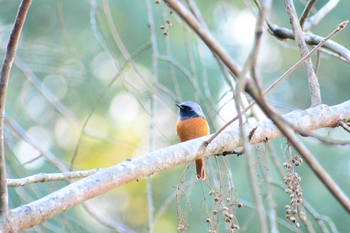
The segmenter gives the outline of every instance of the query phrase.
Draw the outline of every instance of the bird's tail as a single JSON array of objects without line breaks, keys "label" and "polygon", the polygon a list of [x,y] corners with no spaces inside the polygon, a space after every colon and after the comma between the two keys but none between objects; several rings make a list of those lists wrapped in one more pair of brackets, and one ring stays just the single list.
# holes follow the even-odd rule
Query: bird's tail
[{"label": "bird's tail", "polygon": [[199,159],[195,161],[196,167],[196,178],[201,180],[205,180],[206,176],[204,168],[204,161],[203,159]]}]

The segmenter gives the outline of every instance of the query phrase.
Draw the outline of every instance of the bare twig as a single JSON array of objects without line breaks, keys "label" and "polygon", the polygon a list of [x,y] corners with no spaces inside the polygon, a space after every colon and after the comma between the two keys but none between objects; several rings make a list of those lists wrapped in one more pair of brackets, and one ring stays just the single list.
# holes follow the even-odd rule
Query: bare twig
[{"label": "bare twig", "polygon": [[329,217],[321,215],[315,210],[309,202],[305,202],[304,205],[305,207],[318,223],[319,227],[321,228],[323,232],[328,232],[328,229],[325,223],[325,222],[328,223],[329,227],[331,228],[331,232],[335,232],[335,233],[339,232],[336,227],[334,223]]},{"label": "bare twig", "polygon": [[103,98],[104,98],[106,94],[109,90],[112,84],[119,78],[123,71],[134,58],[146,50],[150,47],[149,44],[147,44],[139,49],[136,53],[131,56],[128,61],[127,61],[119,68],[120,72],[118,72],[114,78],[110,81],[94,104],[91,109],[83,124],[81,125],[81,129],[78,141],[72,158],[70,164],[70,169],[68,170],[72,171],[74,164],[75,160],[77,156],[80,144],[82,140],[83,135],[85,134],[85,130],[87,126],[87,124],[91,117],[94,112],[95,109]]},{"label": "bare twig", "polygon": [[183,171],[181,175],[178,184],[174,187],[176,188],[175,195],[176,208],[178,225],[179,232],[183,232],[186,227],[186,223],[187,224],[183,216],[182,209],[181,210],[180,200],[182,196],[185,196],[186,198],[186,195],[184,195],[184,184],[185,176],[189,168],[192,163],[189,163]]},{"label": "bare twig", "polygon": [[350,126],[344,122],[342,121],[344,120],[340,120],[338,124],[338,126],[340,126],[345,130],[350,133]]},{"label": "bare twig", "polygon": [[96,173],[104,169],[100,169],[96,169],[83,171],[78,171],[62,173],[43,173],[35,174],[35,175],[23,178],[13,179],[7,179],[7,182],[8,186],[13,187],[19,187],[35,183],[43,182],[62,181],[73,179],[84,178],[91,175]]},{"label": "bare twig", "polygon": [[267,223],[265,218],[266,212],[266,211],[263,205],[263,201],[260,192],[258,185],[259,184],[256,171],[254,157],[253,158],[253,153],[249,152],[249,147],[248,145],[244,147],[244,148],[245,153],[249,153],[245,156],[247,165],[246,165],[248,172],[250,184],[250,187],[254,202],[255,207],[255,211],[259,220],[259,226],[260,232],[262,232],[267,233],[268,231]]},{"label": "bare twig", "polygon": [[[134,59],[130,59],[133,57],[129,53],[119,35],[114,24],[114,22],[112,18],[112,15],[109,8],[108,1],[109,0],[103,0],[103,8],[107,21],[110,31],[112,34],[113,38],[122,54],[125,60],[128,61],[135,73],[137,75],[148,90],[152,90],[151,86],[145,78],[141,71],[138,68],[138,67],[135,62]],[[109,49],[105,48],[106,51],[112,58],[113,56]],[[120,68],[116,60],[117,59],[114,59],[114,63],[117,68],[120,69]],[[123,73],[122,72],[122,76],[125,80],[125,77]]]},{"label": "bare twig", "polygon": [[350,64],[350,60],[348,60],[338,54],[334,53],[334,52],[327,49],[321,48],[319,50],[320,56],[321,54],[322,53],[331,57],[335,58],[348,64]]},{"label": "bare twig", "polygon": [[7,188],[5,163],[4,144],[4,137],[3,133],[4,126],[5,104],[7,89],[8,82],[11,69],[16,53],[18,41],[26,18],[26,16],[32,1],[30,0],[23,0],[20,5],[12,31],[10,37],[7,48],[5,57],[2,65],[0,77],[0,217],[7,213],[8,209],[8,197]]},{"label": "bare twig", "polygon": [[308,17],[313,7],[317,0],[309,0],[307,4],[304,9],[300,18],[300,25],[302,29],[304,28],[304,24]]},{"label": "bare twig", "polygon": [[[155,145],[155,130],[156,126],[155,121],[156,113],[155,115],[156,103],[156,89],[157,91],[156,85],[158,82],[158,61],[156,57],[158,56],[158,48],[156,35],[155,30],[155,26],[153,18],[152,6],[150,0],[147,0],[146,3],[148,15],[148,19],[150,34],[150,38],[152,50],[153,50],[152,65],[153,81],[151,87],[153,90],[151,95],[150,106],[150,115],[151,119],[149,133],[149,152],[154,151]],[[154,210],[155,210],[153,202],[152,181],[151,176],[147,176],[147,189],[148,211],[148,233],[153,233],[154,217]]]},{"label": "bare twig", "polygon": [[[281,218],[277,218],[277,221],[280,225],[293,232],[295,231],[295,227],[293,226],[288,222]],[[255,208],[253,204],[249,202],[242,199],[238,199],[244,206],[245,207],[250,208],[248,209],[254,210],[254,208]],[[271,213],[268,211],[266,211],[266,215],[267,219],[269,217]],[[244,225],[247,225],[248,223],[248,221],[246,220]],[[249,217],[250,216],[246,217],[249,218]]]},{"label": "bare twig", "polygon": [[[254,44],[250,53],[238,77],[238,81],[236,90],[235,97],[236,108],[237,112],[241,112],[241,93],[244,89],[248,81],[246,77],[248,70],[252,71],[254,83],[260,93],[262,84],[261,86],[260,80],[256,74],[256,64],[260,47],[262,37],[263,29],[263,24],[265,20],[267,12],[269,12],[271,1],[262,1],[256,23]],[[246,155],[245,157],[247,164],[247,170],[249,175],[250,185],[251,192],[254,200],[255,208],[257,216],[259,221],[260,227],[260,232],[267,233],[268,229],[265,219],[266,210],[264,209],[262,198],[259,191],[258,184],[254,162],[253,155],[250,151],[250,147],[248,146],[248,142],[250,142],[257,127],[253,128],[249,133],[248,140],[242,127],[241,128],[240,134],[243,140],[243,149]],[[241,117],[239,117],[239,125],[242,126],[243,122]]]},{"label": "bare twig", "polygon": [[319,10],[318,10],[316,14],[311,17],[305,22],[304,27],[304,31],[308,31],[317,25],[330,11],[336,7],[340,0],[330,0]]},{"label": "bare twig", "polygon": [[319,71],[321,60],[321,52],[319,51],[318,50],[316,55],[316,59],[315,72],[317,76]]},{"label": "bare twig", "polygon": [[51,152],[46,150],[37,142],[27,135],[27,134],[23,128],[14,121],[6,117],[5,120],[5,124],[10,133],[15,136],[31,145],[35,150],[39,151],[41,155],[47,159],[48,163],[52,165],[57,168],[60,172],[67,172],[68,170],[65,164],[52,153]]},{"label": "bare twig", "polygon": [[[261,87],[258,76],[256,72],[256,63],[262,35],[263,25],[267,13],[270,7],[271,1],[262,1],[262,7],[259,8],[259,13],[257,19],[255,33],[255,37],[254,44],[241,72],[239,73],[237,86],[235,92],[235,104],[237,112],[241,114],[241,93],[245,88],[248,81],[246,76],[248,71],[251,70],[256,87]],[[260,226],[261,228],[261,232],[267,232],[267,225],[265,220],[265,216],[266,212],[263,206],[261,197],[258,190],[258,182],[256,176],[253,157],[250,151],[246,137],[246,133],[241,127],[240,134],[242,138],[243,150],[246,155],[247,167],[248,172],[250,181],[250,188],[251,188],[254,200],[256,213],[258,217]],[[239,125],[242,126],[243,122],[241,116],[245,113],[238,115],[239,121]],[[256,128],[249,132],[253,132],[249,134],[249,142],[256,129]],[[238,76],[232,70],[230,71],[236,76]]]},{"label": "bare twig", "polygon": [[349,21],[343,21],[343,22],[339,24],[337,28],[325,38],[324,38],[305,56],[289,69],[277,80],[270,86],[267,88],[263,94],[264,95],[266,94],[270,91],[286,77],[291,73],[303,63],[304,63],[306,59],[308,59],[325,44],[334,36],[339,32],[345,28]]},{"label": "bare twig", "polygon": [[[224,64],[223,62],[216,53],[213,53],[213,54],[217,61],[224,75],[224,77],[228,85],[230,86],[232,92],[233,94],[235,89],[234,87],[235,81],[232,77],[228,69]],[[189,8],[202,27],[209,31],[209,30],[197,6],[195,1],[193,0],[187,0]],[[237,76],[233,76],[235,79]]]},{"label": "bare twig", "polygon": [[[305,42],[304,38],[296,13],[293,2],[292,0],[284,0],[285,5],[294,34],[296,43],[297,43],[301,56],[302,57],[306,56],[308,53],[308,49]],[[311,106],[316,106],[322,103],[320,89],[319,85],[318,80],[314,71],[312,62],[311,58],[305,60],[304,64],[306,71],[307,74],[311,98]]]},{"label": "bare twig", "polygon": [[[270,213],[269,217],[270,223],[270,232],[274,233],[278,233],[276,208],[277,206],[276,201],[274,195],[274,190],[273,190],[271,182],[272,178],[271,173],[269,168],[269,164],[266,160],[266,156],[258,149],[258,159],[259,159],[262,172],[267,185],[267,198],[269,205]],[[257,145],[257,147],[259,146],[261,145]]]},{"label": "bare twig", "polygon": [[[18,57],[16,57],[14,61],[14,65],[25,75],[27,79],[39,92],[44,93],[43,96],[64,118],[74,126],[81,127],[81,124],[79,120],[52,92],[49,88],[48,88],[38,79],[29,66]],[[105,135],[101,132],[99,132],[91,128],[85,128],[85,133],[91,137],[98,138],[107,141],[111,143],[117,144],[119,143]],[[129,146],[128,144],[124,146]]]},{"label": "bare twig", "polygon": [[[350,145],[350,141],[343,141],[328,139],[318,135],[310,131],[306,128],[302,128],[294,125],[288,125],[292,128],[293,128],[296,133],[299,134],[304,137],[310,137],[315,139],[321,142],[326,145],[339,146],[348,146]],[[342,123],[339,123],[343,121],[339,120],[338,123],[339,124],[334,125],[334,127],[338,126]],[[345,122],[344,124],[346,125]]]},{"label": "bare twig", "polygon": [[[332,232],[339,232],[334,224],[331,219],[330,219],[326,216],[321,215],[313,208],[311,204],[304,199],[304,206],[307,211],[311,214],[318,223],[320,228],[324,231],[322,232],[328,232],[328,230],[324,222],[325,221],[329,224],[332,229]],[[272,179],[271,184],[279,188],[284,191],[285,189],[285,184],[274,180],[273,181]],[[310,230],[308,227],[308,231],[311,233],[315,232],[312,226],[311,225]]]},{"label": "bare twig", "polygon": [[82,206],[88,214],[98,222],[103,225],[114,230],[119,233],[135,233],[135,231],[124,225],[119,223],[117,223],[110,218],[104,217],[106,216],[101,216],[97,213],[94,210],[94,206],[93,206],[88,202],[84,202]]},{"label": "bare twig", "polygon": [[[241,107],[242,103],[241,98],[241,92],[243,92],[246,85],[248,81],[247,76],[248,71],[251,70],[251,71],[256,70],[256,64],[261,43],[262,36],[263,30],[263,24],[270,7],[271,1],[262,1],[262,2],[259,8],[259,12],[257,16],[255,31],[254,43],[247,59],[246,60],[241,72],[239,73],[237,86],[236,91],[234,97],[236,110],[238,113],[241,112]],[[245,132],[241,131],[241,135],[243,139],[243,147],[246,153],[250,153],[247,147],[248,142],[245,136]],[[253,78],[255,86],[260,90],[261,88],[261,84],[256,74]],[[239,117],[239,126],[243,125],[242,114]],[[263,227],[262,231],[267,231],[267,227]],[[249,142],[252,136],[249,132],[249,138],[248,136]],[[256,184],[252,184],[252,188],[258,185]],[[262,223],[261,218],[259,218],[260,223]],[[265,216],[262,213],[261,216]]]},{"label": "bare twig", "polygon": [[[331,40],[328,40],[323,46],[323,47],[328,49],[342,57],[349,63],[350,61],[350,52],[348,49],[341,45]],[[267,22],[270,30],[273,35],[280,39],[295,39],[294,35],[292,31],[288,29],[279,27],[269,22]],[[310,45],[317,45],[324,39],[321,37],[313,34],[309,32],[308,33],[304,33],[304,38],[306,43]]]}]

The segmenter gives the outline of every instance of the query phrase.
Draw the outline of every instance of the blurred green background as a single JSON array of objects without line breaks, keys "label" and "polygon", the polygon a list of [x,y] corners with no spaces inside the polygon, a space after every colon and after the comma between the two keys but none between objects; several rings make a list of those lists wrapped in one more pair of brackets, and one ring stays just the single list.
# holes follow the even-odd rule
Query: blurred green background
[{"label": "blurred green background", "polygon": [[[210,123],[212,133],[235,115],[231,89],[225,75],[210,51],[163,2],[159,5],[151,1],[53,1],[35,0],[31,6],[19,42],[16,59],[11,71],[6,107],[6,153],[8,176],[12,178],[23,177],[42,172],[59,172],[58,168],[41,155],[50,152],[69,168],[72,159],[75,154],[74,170],[109,167],[128,158],[133,158],[179,142],[175,133],[177,114],[175,103],[190,100],[200,103],[204,110]],[[244,157],[208,158],[208,184],[203,186],[195,182],[192,165],[184,177],[186,181],[183,185],[184,195],[180,202],[182,216],[186,222],[187,232],[208,232],[208,226],[205,220],[217,206],[208,192],[221,188],[224,195],[244,204],[242,209],[232,208],[242,232],[259,232],[257,218],[253,214],[249,181]],[[196,1],[209,30],[239,64],[243,65],[250,51],[254,37],[255,18],[249,6],[256,12],[253,2],[237,1]],[[135,232],[148,232],[147,179],[140,179],[88,201],[91,211],[104,219],[127,226]],[[320,216],[326,216],[325,227],[330,231],[349,232],[350,217],[336,201],[305,164],[295,169],[302,177],[301,185],[305,199],[318,215],[306,214],[318,233],[322,230],[316,223]],[[175,195],[175,188],[186,165],[152,175],[152,195],[155,219],[152,232],[177,232],[178,224]],[[261,171],[261,158],[265,159],[272,177],[278,182],[283,182],[271,158],[274,153],[283,164],[287,155],[283,153],[286,140],[280,139],[254,147],[257,171],[262,196],[266,197],[267,190],[274,190],[280,232],[298,232],[285,218],[285,206],[291,201],[283,188],[273,185],[270,189]],[[263,42],[259,56],[259,68],[265,89],[301,57],[293,41],[279,41],[264,30]],[[322,53],[318,75],[324,105],[334,105],[349,100],[349,64]],[[282,113],[308,108],[310,104],[308,86],[304,70],[301,66],[268,95],[269,102]],[[350,196],[350,147],[329,146],[308,138],[302,138],[319,161],[345,192]],[[48,221],[24,232],[116,232],[97,221],[82,206],[78,206]],[[67,185],[68,181],[28,185],[20,188],[8,188],[11,208],[33,201]],[[16,0],[1,0],[0,5],[0,56],[4,57],[6,46],[20,1]],[[336,8],[330,12],[312,32],[324,37],[350,16],[350,2],[341,0]],[[278,26],[291,28],[282,1],[274,1],[269,19]],[[334,139],[350,141],[350,136],[341,129],[323,129],[317,131],[320,135]],[[350,49],[350,29],[346,28],[332,39]],[[220,219],[211,224],[220,224],[218,232],[225,232],[226,224]],[[321,0],[315,4],[313,14],[329,1]],[[294,1],[299,16],[305,3],[301,1]],[[301,222],[300,232],[306,232],[305,224]],[[173,28],[166,23],[170,18]],[[220,187],[219,173],[223,179]],[[164,30],[159,29],[161,25],[166,25]],[[265,118],[258,114],[258,119]]]}]

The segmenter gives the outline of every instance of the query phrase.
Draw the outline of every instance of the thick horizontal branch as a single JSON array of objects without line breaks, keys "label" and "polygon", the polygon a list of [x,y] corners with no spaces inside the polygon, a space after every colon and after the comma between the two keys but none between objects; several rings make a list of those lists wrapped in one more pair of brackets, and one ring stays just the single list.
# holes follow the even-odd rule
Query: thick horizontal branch
[{"label": "thick horizontal branch", "polygon": [[[87,200],[128,182],[133,181],[182,164],[187,163],[201,157],[206,157],[217,154],[221,154],[225,151],[229,151],[241,146],[240,129],[236,127],[231,129],[223,131],[215,140],[206,147],[202,145],[210,136],[205,137],[189,141],[175,145],[150,153],[138,158],[125,161],[67,186],[38,200],[11,210],[5,217],[0,220],[0,232],[15,232],[27,228],[45,221],[62,212]],[[339,120],[350,121],[350,100],[341,104],[330,107],[322,105],[306,110],[300,110],[284,115],[284,119],[296,127],[311,131],[319,128],[330,127],[334,127],[338,125]],[[259,143],[263,141],[275,139],[283,136],[274,124],[269,120],[256,123],[256,124],[243,126],[247,134],[255,127],[257,128],[250,142],[254,144]]]}]

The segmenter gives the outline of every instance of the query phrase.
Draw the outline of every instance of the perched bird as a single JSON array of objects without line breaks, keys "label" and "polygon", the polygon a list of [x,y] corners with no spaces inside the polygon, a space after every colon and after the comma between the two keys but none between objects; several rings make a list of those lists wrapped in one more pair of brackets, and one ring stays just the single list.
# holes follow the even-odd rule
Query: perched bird
[{"label": "perched bird", "polygon": [[[191,101],[187,101],[180,104],[176,104],[179,108],[179,117],[176,126],[176,132],[181,142],[187,141],[193,139],[208,135],[210,131],[206,118],[201,108],[197,103]],[[204,168],[204,159],[199,159],[195,161],[196,167],[196,175],[197,179],[205,180],[206,176]]]}]

